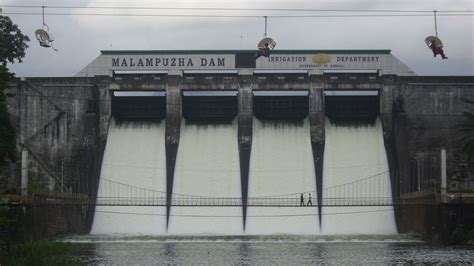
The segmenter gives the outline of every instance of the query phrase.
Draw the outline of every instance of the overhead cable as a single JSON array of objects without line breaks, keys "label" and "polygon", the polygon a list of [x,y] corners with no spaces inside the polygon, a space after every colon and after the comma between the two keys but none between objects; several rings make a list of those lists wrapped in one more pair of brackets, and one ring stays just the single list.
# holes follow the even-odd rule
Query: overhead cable
[{"label": "overhead cable", "polygon": [[[199,14],[146,14],[106,13],[44,13],[44,15],[52,16],[88,16],[111,17],[173,17],[180,18],[178,17],[203,18],[262,18],[264,15],[221,15]],[[268,18],[351,18],[382,17],[431,17],[431,14],[375,14],[377,15],[369,14],[360,14],[356,15],[267,15]],[[43,15],[42,13],[38,12],[3,12],[4,15],[25,15],[29,16],[36,15]],[[449,13],[447,14],[440,14],[437,16],[452,17],[474,16],[474,13]]]},{"label": "overhead cable", "polygon": [[[60,9],[100,9],[133,10],[185,10],[220,11],[260,11],[283,12],[359,12],[392,13],[432,13],[434,10],[401,10],[391,9],[387,10],[383,9],[379,10],[375,9],[321,9],[295,8],[231,8],[209,7],[155,7],[151,6],[147,7],[121,6],[71,6],[49,5],[0,5],[0,7],[13,8],[37,8]],[[473,10],[439,10],[438,13],[470,13],[474,12]]]}]

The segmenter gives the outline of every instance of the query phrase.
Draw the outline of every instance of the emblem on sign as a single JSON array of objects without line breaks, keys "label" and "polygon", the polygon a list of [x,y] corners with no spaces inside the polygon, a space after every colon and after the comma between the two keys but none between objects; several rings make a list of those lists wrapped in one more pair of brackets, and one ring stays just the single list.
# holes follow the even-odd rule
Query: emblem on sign
[{"label": "emblem on sign", "polygon": [[327,54],[316,54],[312,57],[312,61],[315,63],[320,64],[326,64],[331,62],[331,56]]}]

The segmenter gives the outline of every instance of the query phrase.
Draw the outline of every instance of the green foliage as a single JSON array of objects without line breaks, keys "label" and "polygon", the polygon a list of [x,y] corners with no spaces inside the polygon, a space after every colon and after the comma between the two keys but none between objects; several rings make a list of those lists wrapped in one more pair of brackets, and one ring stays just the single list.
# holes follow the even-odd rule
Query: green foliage
[{"label": "green foliage", "polygon": [[70,258],[71,255],[78,255],[84,252],[86,246],[79,244],[66,243],[46,241],[34,241],[11,245],[11,255],[0,257],[0,264],[3,265],[81,265],[81,263]]},{"label": "green foliage", "polygon": [[45,183],[38,182],[38,180],[34,179],[30,179],[28,185],[28,193],[29,195],[38,194],[46,194],[50,191]]},{"label": "green foliage", "polygon": [[[460,125],[459,123],[458,128],[462,135],[462,137],[460,140],[463,146],[463,152],[467,155],[468,159],[468,161],[473,161],[474,159],[474,113],[470,112],[463,112],[464,120]],[[474,111],[474,101],[465,99],[463,101],[471,105],[472,105]]]},{"label": "green foliage", "polygon": [[15,132],[11,122],[10,115],[7,108],[7,97],[4,92],[5,89],[8,85],[8,81],[12,79],[14,75],[9,72],[7,67],[3,65],[0,65],[0,168],[7,164],[7,159],[15,162],[16,155]]},{"label": "green foliage", "polygon": [[456,227],[456,229],[451,233],[450,238],[450,240],[452,244],[461,244],[467,241],[468,240],[467,237],[466,231],[464,227],[465,226],[461,224]]},{"label": "green foliage", "polygon": [[25,52],[28,47],[27,43],[29,40],[28,36],[22,34],[17,25],[13,24],[9,17],[3,16],[0,15],[0,168],[8,164],[8,160],[15,161],[17,152],[16,149],[15,136],[15,132],[13,128],[7,106],[7,97],[11,95],[8,95],[5,92],[8,87],[8,83],[14,78],[14,74],[10,72],[7,66],[7,63],[14,63],[15,61],[22,62],[22,58],[25,56]]},{"label": "green foliage", "polygon": [[473,241],[474,241],[474,229],[471,229],[467,235],[467,239]]},{"label": "green foliage", "polygon": [[28,47],[27,42],[30,40],[29,37],[23,34],[16,24],[14,24],[9,17],[0,15],[0,61],[4,66],[8,63],[14,63],[15,60],[18,60],[18,62],[22,62],[22,58],[25,56],[25,52]]}]

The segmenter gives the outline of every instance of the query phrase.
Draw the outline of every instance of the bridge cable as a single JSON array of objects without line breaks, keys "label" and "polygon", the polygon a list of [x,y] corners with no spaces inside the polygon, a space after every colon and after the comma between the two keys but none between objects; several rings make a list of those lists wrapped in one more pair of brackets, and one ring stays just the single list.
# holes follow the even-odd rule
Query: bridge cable
[{"label": "bridge cable", "polygon": [[[197,215],[187,214],[189,215],[183,214],[170,214],[170,216],[181,217],[212,218],[242,218],[242,215]],[[320,215],[317,213],[310,214],[292,214],[270,215],[247,215],[247,217],[263,217],[261,218],[270,217],[296,217],[315,216]],[[393,211],[393,207],[392,209],[375,210],[369,211],[358,211],[346,212],[326,213],[322,213],[323,216],[336,215],[352,214],[369,213],[380,212]],[[166,216],[166,214],[142,213],[121,212],[96,210],[96,212],[102,213],[119,214],[135,215],[156,216]]]}]

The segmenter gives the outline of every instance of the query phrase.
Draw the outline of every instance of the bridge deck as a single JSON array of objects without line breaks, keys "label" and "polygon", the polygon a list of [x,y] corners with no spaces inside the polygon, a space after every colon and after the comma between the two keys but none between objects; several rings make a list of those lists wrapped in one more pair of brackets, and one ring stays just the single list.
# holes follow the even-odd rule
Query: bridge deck
[{"label": "bridge deck", "polygon": [[[85,195],[77,196],[37,195],[29,198],[13,197],[8,200],[0,202],[0,205],[14,205],[18,204],[27,205],[53,205],[57,204],[64,205],[84,205],[107,206],[168,206],[168,205],[166,197],[122,197],[90,198],[83,196]],[[172,199],[169,206],[180,207],[237,207],[242,206],[253,207],[317,207],[318,203],[314,201],[308,206],[307,199],[301,206],[299,198],[281,198],[273,197],[251,198],[244,200],[240,198],[197,197],[191,197],[187,198],[180,198]],[[359,197],[355,198],[323,198],[321,206],[326,207],[390,206],[401,205],[417,205],[421,204],[426,205],[436,204],[438,201],[431,198],[418,198],[411,200],[406,199],[399,200],[394,202],[391,197]]]}]

